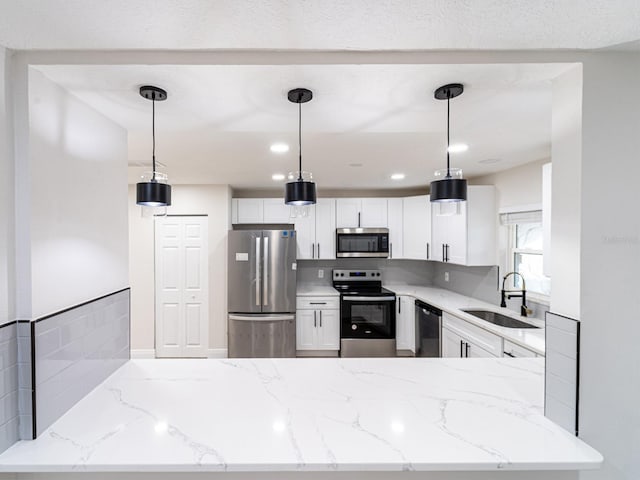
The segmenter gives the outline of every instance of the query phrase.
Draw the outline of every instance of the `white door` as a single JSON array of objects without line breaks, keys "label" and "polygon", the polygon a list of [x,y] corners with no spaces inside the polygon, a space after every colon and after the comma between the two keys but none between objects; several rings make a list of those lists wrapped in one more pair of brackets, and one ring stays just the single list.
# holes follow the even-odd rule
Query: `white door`
[{"label": "white door", "polygon": [[361,227],[378,228],[386,228],[388,225],[388,206],[386,198],[365,198],[361,200]]},{"label": "white door", "polygon": [[448,234],[449,218],[453,213],[449,210],[454,203],[444,203],[440,202],[438,203],[431,204],[431,223],[432,227],[431,230],[432,246],[430,254],[431,259],[442,262],[444,262],[446,257],[445,247],[448,241]]},{"label": "white door", "polygon": [[336,203],[335,199],[319,199],[315,207],[315,237],[316,243],[315,254],[315,258],[324,259],[335,259],[336,217]]},{"label": "white door", "polygon": [[463,265],[467,265],[467,202],[458,202],[456,214],[447,217],[448,222],[447,231],[447,262]]},{"label": "white door", "polygon": [[155,245],[155,297],[156,357],[206,357],[208,345],[208,216],[168,216],[156,218]]},{"label": "white door", "polygon": [[316,215],[317,205],[310,205],[308,212],[308,216],[304,217],[296,217],[293,219],[296,232],[297,245],[296,258],[299,259],[313,259],[317,257],[315,241],[316,237]]},{"label": "white door", "polygon": [[389,258],[394,259],[404,258],[403,255],[403,198],[388,198],[388,214],[389,242]]},{"label": "white door", "polygon": [[421,196],[407,197],[403,199],[403,252],[404,258],[425,260],[433,258],[433,246],[431,243],[431,210],[430,197],[426,195]]},{"label": "white door", "polygon": [[357,198],[340,198],[336,200],[336,228],[349,228],[360,227],[361,220],[360,216],[361,206],[361,199]]},{"label": "white door", "polygon": [[316,350],[317,348],[316,343],[317,331],[317,315],[316,310],[296,310],[296,349],[301,351],[304,350]]},{"label": "white door", "polygon": [[461,358],[465,356],[464,347],[464,339],[455,333],[448,329],[443,327],[441,330],[442,334],[442,357],[447,358]]},{"label": "white door", "polygon": [[340,342],[340,321],[339,310],[335,309],[329,309],[327,310],[318,310],[317,346],[319,350],[339,350]]}]

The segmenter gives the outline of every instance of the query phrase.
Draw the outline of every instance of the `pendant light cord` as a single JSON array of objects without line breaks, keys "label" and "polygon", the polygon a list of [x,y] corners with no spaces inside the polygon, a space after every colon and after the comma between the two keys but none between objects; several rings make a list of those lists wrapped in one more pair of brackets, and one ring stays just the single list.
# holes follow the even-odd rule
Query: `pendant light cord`
[{"label": "pendant light cord", "polygon": [[152,96],[152,164],[153,162],[152,168],[153,170],[152,175],[152,182],[156,182],[156,169],[155,146],[155,92]]},{"label": "pendant light cord", "polygon": [[300,95],[298,100],[300,101],[298,102],[299,108],[299,174],[298,181],[302,181],[303,180],[302,175],[302,159],[301,126],[301,96],[303,95]]},{"label": "pendant light cord", "polygon": [[449,90],[447,93],[447,171],[446,178],[450,178],[450,154],[449,150],[450,142],[450,103],[451,93]]}]

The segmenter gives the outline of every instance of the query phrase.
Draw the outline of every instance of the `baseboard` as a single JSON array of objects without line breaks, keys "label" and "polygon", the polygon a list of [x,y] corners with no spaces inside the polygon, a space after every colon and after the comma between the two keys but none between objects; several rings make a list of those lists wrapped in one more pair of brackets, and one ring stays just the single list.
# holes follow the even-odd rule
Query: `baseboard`
[{"label": "baseboard", "polygon": [[131,349],[130,354],[130,358],[133,359],[154,359],[155,357],[155,349]]},{"label": "baseboard", "polygon": [[228,356],[227,349],[225,348],[216,348],[212,349],[208,349],[207,356],[209,358],[227,358]]},{"label": "baseboard", "polygon": [[[131,359],[155,359],[155,349],[131,349]],[[207,358],[227,358],[227,348],[215,348],[213,349],[207,349]]]}]

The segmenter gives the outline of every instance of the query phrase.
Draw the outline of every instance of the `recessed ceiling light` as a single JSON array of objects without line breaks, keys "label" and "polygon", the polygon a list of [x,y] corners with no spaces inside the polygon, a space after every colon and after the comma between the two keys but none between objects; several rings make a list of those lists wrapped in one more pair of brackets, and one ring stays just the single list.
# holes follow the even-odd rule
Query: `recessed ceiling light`
[{"label": "recessed ceiling light", "polygon": [[401,173],[395,173],[391,175],[391,179],[394,180],[402,180],[405,178],[405,174]]},{"label": "recessed ceiling light", "polygon": [[469,147],[467,144],[462,143],[458,143],[456,144],[451,144],[448,149],[449,154],[450,153],[459,153],[467,151]]},{"label": "recessed ceiling light", "polygon": [[289,145],[284,143],[275,143],[270,146],[270,148],[271,152],[276,153],[285,153],[289,151]]},{"label": "recessed ceiling light", "polygon": [[285,179],[285,175],[283,174],[273,174],[272,177],[273,180],[276,181],[281,181]]},{"label": "recessed ceiling light", "polygon": [[348,165],[351,167],[355,167],[356,168],[361,167],[364,165],[361,163],[349,163]]},{"label": "recessed ceiling light", "polygon": [[489,158],[487,159],[479,160],[478,163],[485,164],[492,164],[497,163],[501,161],[501,159],[497,158]]}]

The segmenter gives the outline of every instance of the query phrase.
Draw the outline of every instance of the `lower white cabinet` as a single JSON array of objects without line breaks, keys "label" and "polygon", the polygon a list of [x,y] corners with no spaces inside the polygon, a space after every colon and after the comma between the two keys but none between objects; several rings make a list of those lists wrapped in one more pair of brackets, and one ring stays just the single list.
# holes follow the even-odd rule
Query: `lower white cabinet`
[{"label": "lower white cabinet", "polygon": [[296,323],[296,350],[300,352],[316,352],[319,356],[324,351],[330,354],[334,354],[340,349],[340,330],[339,297],[324,297],[298,296],[297,300]]},{"label": "lower white cabinet", "polygon": [[530,357],[537,357],[538,355],[534,352],[528,349],[504,339],[503,353],[505,357],[523,358]]},{"label": "lower white cabinet", "polygon": [[442,340],[442,356],[452,358],[502,357],[503,340],[501,336],[496,335],[456,317],[444,312],[443,317]]},{"label": "lower white cabinet", "polygon": [[415,299],[410,296],[398,295],[396,301],[396,349],[399,350],[409,350],[415,354],[416,349],[415,334]]}]

